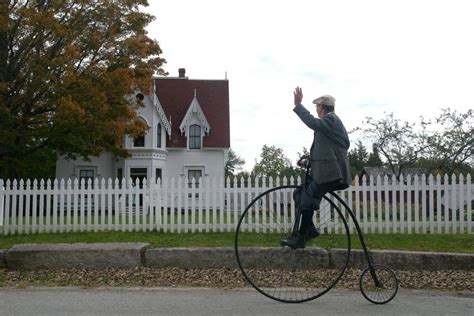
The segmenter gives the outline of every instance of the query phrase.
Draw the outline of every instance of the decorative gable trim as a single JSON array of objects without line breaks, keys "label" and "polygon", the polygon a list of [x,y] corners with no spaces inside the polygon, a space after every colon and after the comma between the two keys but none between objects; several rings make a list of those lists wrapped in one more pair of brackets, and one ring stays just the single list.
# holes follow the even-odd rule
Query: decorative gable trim
[{"label": "decorative gable trim", "polygon": [[167,120],[166,115],[156,93],[156,87],[157,86],[153,85],[153,94],[152,101],[154,109],[157,111],[159,117],[162,122],[167,134],[171,140],[171,132],[172,134],[171,125],[172,127],[171,120],[171,116],[169,121]]},{"label": "decorative gable trim", "polygon": [[209,135],[210,130],[210,126],[198,101],[196,93],[196,88],[194,91],[194,96],[192,101],[179,127],[182,135],[188,136],[189,126],[193,124],[191,123],[196,120],[193,119],[196,118],[199,122],[206,135]]}]

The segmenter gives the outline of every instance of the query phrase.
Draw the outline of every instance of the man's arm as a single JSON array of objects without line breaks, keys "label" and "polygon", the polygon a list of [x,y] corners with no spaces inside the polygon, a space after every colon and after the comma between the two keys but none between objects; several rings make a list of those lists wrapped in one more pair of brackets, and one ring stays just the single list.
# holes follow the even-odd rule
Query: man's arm
[{"label": "man's arm", "polygon": [[330,117],[326,117],[321,120],[313,116],[302,104],[303,95],[301,87],[296,87],[294,94],[294,103],[295,107],[293,110],[308,127],[316,131],[321,131],[319,132],[327,133],[331,131],[331,127],[332,123]]}]

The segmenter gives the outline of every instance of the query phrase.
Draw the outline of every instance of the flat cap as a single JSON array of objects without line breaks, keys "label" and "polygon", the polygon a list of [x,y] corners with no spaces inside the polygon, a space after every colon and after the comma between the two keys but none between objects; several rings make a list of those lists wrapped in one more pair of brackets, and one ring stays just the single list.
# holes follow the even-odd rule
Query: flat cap
[{"label": "flat cap", "polygon": [[333,96],[329,95],[323,95],[313,100],[313,103],[316,104],[324,105],[329,106],[335,106],[335,99]]}]

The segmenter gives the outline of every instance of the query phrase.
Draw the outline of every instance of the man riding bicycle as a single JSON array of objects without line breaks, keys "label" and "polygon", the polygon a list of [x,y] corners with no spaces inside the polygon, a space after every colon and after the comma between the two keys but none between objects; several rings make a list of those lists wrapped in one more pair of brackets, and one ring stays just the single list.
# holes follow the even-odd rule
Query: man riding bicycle
[{"label": "man riding bicycle", "polygon": [[312,219],[314,210],[319,210],[319,206],[322,198],[327,192],[344,189],[350,186],[351,182],[351,171],[347,152],[349,148],[350,143],[347,132],[342,122],[334,112],[335,106],[335,98],[329,95],[325,95],[318,98],[313,101],[316,107],[316,111],[319,118],[315,118],[301,103],[303,98],[302,88],[297,87],[294,92],[294,111],[305,124],[314,131],[314,139],[310,151],[309,162],[311,166],[311,172],[310,177],[300,193],[301,224],[298,233],[281,242],[283,246],[288,246],[294,249],[305,247],[305,242],[320,235],[314,224]]}]

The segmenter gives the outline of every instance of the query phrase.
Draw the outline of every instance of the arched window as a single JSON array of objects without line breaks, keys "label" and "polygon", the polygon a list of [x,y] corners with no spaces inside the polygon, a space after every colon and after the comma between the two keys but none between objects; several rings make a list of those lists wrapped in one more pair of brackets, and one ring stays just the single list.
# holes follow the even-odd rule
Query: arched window
[{"label": "arched window", "polygon": [[[138,136],[134,138],[133,143],[133,147],[145,147],[145,133],[144,135]],[[139,118],[140,122],[144,124],[145,126],[149,126],[148,125],[145,120],[144,120],[141,118]]]},{"label": "arched window", "polygon": [[161,138],[162,136],[162,132],[161,123],[158,123],[157,128],[157,148],[161,148],[162,146]]},{"label": "arched window", "polygon": [[191,125],[189,128],[189,149],[201,149],[201,126],[199,125]]}]

